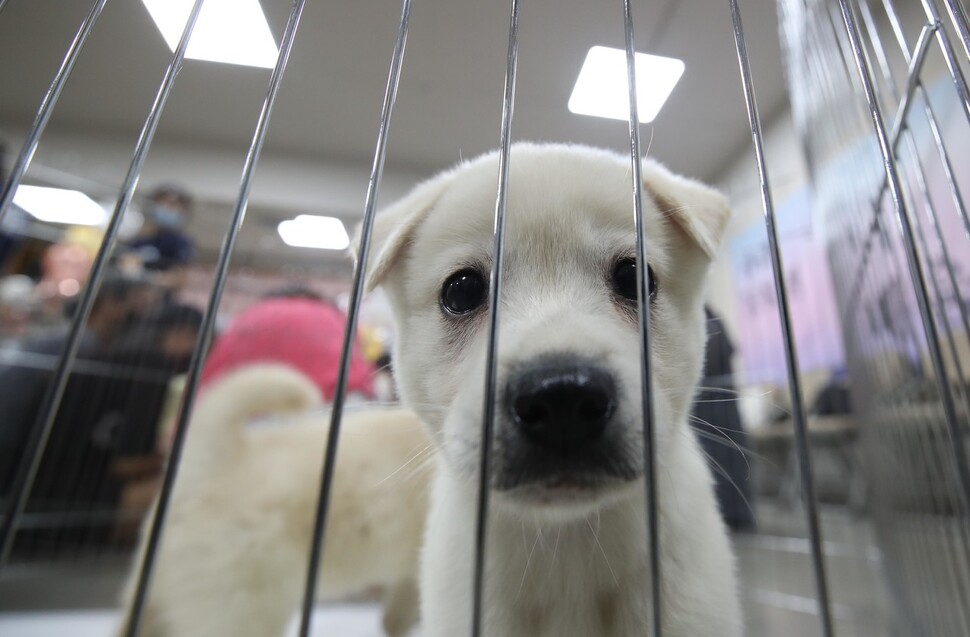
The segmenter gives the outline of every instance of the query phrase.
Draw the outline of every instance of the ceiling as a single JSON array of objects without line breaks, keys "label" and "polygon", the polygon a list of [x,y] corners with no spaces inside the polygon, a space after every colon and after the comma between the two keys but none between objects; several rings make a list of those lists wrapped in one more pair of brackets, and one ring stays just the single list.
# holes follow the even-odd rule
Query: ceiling
[{"label": "ceiling", "polygon": [[[386,170],[423,175],[497,146],[505,69],[509,3],[465,0],[414,0],[404,68],[390,138]],[[400,13],[399,0],[308,1],[263,153],[366,166],[372,157],[387,71]],[[652,154],[679,172],[714,181],[750,142],[727,0],[660,0],[635,3],[637,50],[683,59],[687,70],[654,124],[643,128]],[[627,143],[626,123],[569,114],[565,104],[588,48],[594,44],[623,47],[622,4],[575,0],[521,0],[519,67],[513,135],[516,139],[572,141],[624,150]],[[110,0],[55,111],[50,128],[136,138],[171,55],[139,0]],[[70,40],[91,4],[80,0],[8,0],[0,19],[0,128],[22,130],[28,126]],[[267,87],[270,71],[189,60],[180,74],[158,132],[157,143],[206,145],[244,153]],[[747,0],[741,3],[761,113],[770,119],[787,105],[773,1]],[[291,7],[291,0],[261,0],[278,43]]]}]

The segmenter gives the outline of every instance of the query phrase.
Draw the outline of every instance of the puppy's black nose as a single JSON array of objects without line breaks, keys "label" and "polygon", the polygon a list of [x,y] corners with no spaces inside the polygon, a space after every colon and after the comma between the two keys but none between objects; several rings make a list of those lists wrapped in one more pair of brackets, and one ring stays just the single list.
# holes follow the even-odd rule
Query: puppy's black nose
[{"label": "puppy's black nose", "polygon": [[556,361],[529,368],[510,379],[507,389],[508,407],[513,421],[524,437],[533,443],[553,451],[568,453],[580,450],[601,436],[615,408],[615,387],[612,377],[606,372],[588,363]]}]

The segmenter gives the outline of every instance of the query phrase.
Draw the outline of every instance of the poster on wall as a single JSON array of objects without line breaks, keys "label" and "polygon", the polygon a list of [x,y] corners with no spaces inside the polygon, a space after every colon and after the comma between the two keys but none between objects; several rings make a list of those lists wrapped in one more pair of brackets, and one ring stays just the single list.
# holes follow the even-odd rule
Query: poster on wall
[{"label": "poster on wall", "polygon": [[[780,240],[796,345],[802,372],[833,370],[843,367],[844,356],[841,332],[830,273],[824,247],[815,238],[812,230],[812,201],[810,189],[804,188],[776,207],[777,228]],[[738,307],[738,347],[740,354],[740,371],[745,382],[784,385],[786,381],[786,365],[769,250],[764,224],[756,223],[732,240],[729,248],[733,280],[737,281]]]},{"label": "poster on wall", "polygon": [[[851,355],[866,365],[879,367],[884,375],[902,373],[929,379],[933,375],[927,354],[929,341],[918,304],[902,226],[894,199],[889,196],[882,154],[872,135],[853,143],[819,170],[818,218],[826,220],[825,232],[815,232],[819,242],[829,245],[846,270],[838,273],[842,297],[838,299],[842,315],[850,317],[853,335]],[[966,212],[966,193],[970,191],[970,173],[959,168],[970,163],[970,140],[963,111],[952,101],[950,79],[944,78],[929,91],[930,101],[936,103],[935,116],[942,140],[946,140],[947,153],[944,157],[928,124],[925,108],[913,108],[907,120],[907,129],[896,149],[896,160],[907,220],[919,259],[930,311],[943,348],[953,361],[970,352],[970,225]],[[878,209],[878,224],[873,216]]]}]

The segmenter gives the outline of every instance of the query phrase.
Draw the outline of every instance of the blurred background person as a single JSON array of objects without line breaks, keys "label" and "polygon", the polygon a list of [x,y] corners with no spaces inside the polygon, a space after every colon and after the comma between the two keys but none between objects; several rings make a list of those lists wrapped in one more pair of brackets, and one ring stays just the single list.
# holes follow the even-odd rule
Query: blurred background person
[{"label": "blurred background person", "polygon": [[711,308],[705,307],[708,335],[703,376],[699,392],[695,399],[690,421],[694,427],[715,479],[715,492],[722,516],[732,531],[754,531],[755,519],[752,509],[749,464],[744,454],[748,451],[748,441],[740,416],[732,366],[732,358],[735,350],[721,319]]},{"label": "blurred background person", "polygon": [[174,185],[163,185],[152,191],[148,198],[143,223],[137,234],[127,242],[127,256],[134,256],[142,268],[156,277],[158,281],[174,295],[184,288],[187,282],[188,267],[196,261],[197,250],[194,242],[185,229],[191,218],[193,207],[193,199],[185,189]]},{"label": "blurred background person", "polygon": [[[67,343],[70,324],[62,319],[61,325],[47,329],[16,344],[5,352],[4,362],[0,363],[0,433],[0,493],[5,493],[10,487],[17,468],[22,450],[36,421],[41,404],[59,357]],[[95,299],[87,322],[81,335],[77,358],[79,363],[95,358],[123,333],[134,317],[135,307],[132,303],[133,293],[147,282],[110,273],[105,279]],[[73,314],[75,307],[71,306],[68,311]]]},{"label": "blurred background person", "polygon": [[[335,391],[346,319],[344,312],[315,292],[303,286],[290,286],[271,293],[235,316],[224,331],[217,336],[209,351],[201,377],[199,392],[204,392],[211,383],[226,374],[244,366],[262,363],[285,364],[302,373],[315,383],[327,400],[332,400]],[[184,376],[173,376],[168,382],[168,391],[162,393],[139,391],[140,401],[150,394],[152,413],[160,413],[158,430],[129,431],[121,444],[124,453],[115,466],[116,475],[126,483],[120,497],[120,514],[115,536],[121,542],[134,542],[141,517],[150,507],[158,488],[165,456],[169,447],[184,388]],[[347,383],[348,405],[374,399],[373,378],[376,370],[362,357],[359,345],[354,348]],[[171,332],[165,337],[149,337],[166,342],[167,355],[190,354],[194,340],[188,332]]]},{"label": "blurred background person", "polygon": [[63,548],[108,541],[113,538],[118,501],[131,473],[143,471],[146,464],[156,471],[162,466],[155,449],[159,418],[170,378],[187,370],[203,314],[194,307],[176,304],[162,304],[142,316],[135,316],[116,338],[91,350],[78,362],[69,378],[36,478],[28,511],[34,514],[59,516],[71,523],[58,528],[54,524],[20,538],[35,550],[44,550],[47,546]]},{"label": "blurred background person", "polygon": [[194,243],[184,230],[190,218],[193,203],[190,195],[184,190],[174,185],[165,185],[157,188],[149,195],[143,224],[139,232],[129,243],[129,247],[136,252],[146,269],[160,271],[164,271],[192,263],[196,257],[196,251]]},{"label": "blurred background person", "polygon": [[35,305],[35,284],[28,276],[21,274],[15,274],[0,279],[0,346],[12,345],[28,336]]},{"label": "blurred background person", "polygon": [[[332,303],[307,288],[297,286],[285,288],[270,294],[235,317],[228,327],[215,342],[208,356],[201,380],[202,387],[229,371],[246,364],[261,362],[272,362],[288,364],[304,374],[316,383],[325,398],[330,401],[335,393],[346,319],[345,313]],[[354,348],[348,376],[347,393],[350,402],[371,400],[374,396],[373,387],[374,367],[363,359],[358,342]]]}]

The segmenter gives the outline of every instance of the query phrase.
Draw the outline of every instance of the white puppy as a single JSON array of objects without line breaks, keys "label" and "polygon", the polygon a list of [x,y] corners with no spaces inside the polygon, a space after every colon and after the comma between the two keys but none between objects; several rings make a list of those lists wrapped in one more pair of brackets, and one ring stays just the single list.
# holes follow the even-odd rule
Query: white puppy
[{"label": "white puppy", "polygon": [[[156,564],[140,636],[145,637],[280,637],[300,602],[329,418],[322,412],[320,392],[309,379],[289,367],[261,363],[240,369],[215,382],[200,398],[193,417]],[[427,507],[429,442],[414,414],[401,410],[350,411],[345,415],[338,452],[320,584],[321,598],[336,598],[377,586],[386,587],[384,626],[389,636],[404,636],[417,619],[419,605],[416,584],[419,548]]]},{"label": "white puppy", "polygon": [[[485,634],[491,637],[630,637],[646,635],[651,614],[642,451],[641,371],[636,309],[635,241],[629,160],[604,151],[578,146],[520,144],[512,148],[498,358],[498,383],[485,582]],[[440,452],[422,561],[422,612],[424,637],[468,635],[472,600],[477,475],[481,442],[489,274],[499,156],[493,153],[461,165],[425,183],[376,218],[368,284],[387,290],[398,327],[395,361],[403,398],[425,421]],[[704,278],[730,213],[725,199],[711,189],[645,160],[645,236],[650,260],[653,391],[656,424],[664,634],[670,637],[736,637],[742,631],[732,552],[714,500],[708,468],[686,420],[701,368],[706,334],[702,306]]]}]

